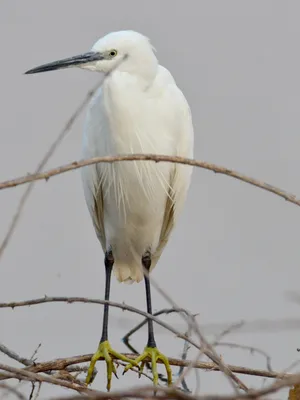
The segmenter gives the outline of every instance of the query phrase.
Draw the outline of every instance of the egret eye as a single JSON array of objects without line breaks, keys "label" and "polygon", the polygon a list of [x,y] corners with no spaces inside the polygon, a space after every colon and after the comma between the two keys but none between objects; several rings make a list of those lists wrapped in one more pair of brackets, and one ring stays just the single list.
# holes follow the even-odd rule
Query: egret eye
[{"label": "egret eye", "polygon": [[117,55],[117,50],[114,49],[109,52],[109,56],[113,58],[114,57]]}]

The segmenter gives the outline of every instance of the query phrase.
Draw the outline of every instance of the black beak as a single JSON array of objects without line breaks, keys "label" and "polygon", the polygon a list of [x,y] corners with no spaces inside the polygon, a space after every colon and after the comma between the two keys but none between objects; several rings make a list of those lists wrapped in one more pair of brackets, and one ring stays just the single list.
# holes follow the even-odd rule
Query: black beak
[{"label": "black beak", "polygon": [[65,68],[73,67],[88,63],[97,61],[105,59],[104,58],[104,57],[101,53],[95,52],[90,52],[75,56],[61,60],[46,64],[40,66],[29,70],[24,73],[27,74],[31,74],[43,72],[52,71]]}]

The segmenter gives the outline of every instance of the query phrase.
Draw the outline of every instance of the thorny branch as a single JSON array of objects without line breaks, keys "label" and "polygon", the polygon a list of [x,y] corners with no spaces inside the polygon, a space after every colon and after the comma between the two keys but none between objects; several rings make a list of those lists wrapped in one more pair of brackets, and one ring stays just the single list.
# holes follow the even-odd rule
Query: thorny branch
[{"label": "thorny branch", "polygon": [[[232,373],[219,357],[208,348],[206,342],[202,342],[206,345],[203,347],[182,333],[173,328],[172,326],[162,321],[156,317],[152,315],[135,308],[131,306],[110,301],[101,300],[97,299],[91,299],[80,297],[50,297],[46,296],[42,298],[18,302],[0,303],[0,308],[12,308],[24,306],[35,305],[44,303],[55,302],[60,302],[73,303],[77,302],[84,303],[103,304],[108,304],[112,307],[116,307],[125,310],[141,315],[154,321],[177,336],[178,337],[187,341],[199,350],[201,351],[209,358],[220,367],[220,369],[232,378],[239,386],[245,390],[247,389],[240,381],[237,377],[235,377]],[[190,315],[190,313],[185,310],[185,314]]]},{"label": "thorny branch", "polygon": [[[72,303],[78,303],[76,302],[105,305],[107,302],[110,306],[115,307],[135,313],[151,319],[180,338],[183,339],[193,345],[194,343],[192,339],[181,333],[168,324],[162,321],[155,316],[147,313],[123,303],[119,303],[97,299],[93,299],[81,297],[52,297],[44,296],[46,297],[17,302],[0,303],[0,308],[12,308],[37,305],[45,303],[59,302]],[[46,372],[53,369],[64,369],[70,365],[90,361],[91,354],[82,356],[78,356],[65,359],[60,359],[47,363],[41,363],[30,365],[28,360],[17,355],[12,351],[8,349],[5,345],[0,345],[0,351],[25,365],[28,365],[27,369],[37,372]],[[270,378],[278,378],[284,376],[289,376],[286,374],[283,375],[272,371],[268,371],[252,369],[230,365],[226,366],[233,372],[243,374],[267,377]],[[196,368],[219,371],[219,366],[214,362],[198,362],[194,364]],[[173,359],[175,358],[170,358],[170,363],[175,366],[181,367],[188,366],[191,361]],[[136,357],[136,354],[127,354],[128,357]],[[178,312],[184,312],[179,307]],[[185,314],[190,314],[185,310],[184,310]]]},{"label": "thorny branch", "polygon": [[[87,398],[111,399],[124,398],[129,396],[135,398],[153,398],[153,387],[150,395],[149,388],[141,389],[137,392],[134,390],[128,392],[114,393],[107,394],[89,389],[81,382],[72,377],[69,372],[80,370],[84,370],[86,366],[80,367],[76,365],[90,361],[92,354],[88,354],[74,357],[56,359],[51,361],[37,363],[20,356],[5,346],[0,344],[0,351],[23,364],[26,368],[13,368],[6,365],[0,364],[0,370],[5,371],[0,374],[0,381],[14,378],[21,380],[43,383],[44,382],[75,390],[80,393],[84,393]],[[181,392],[175,388],[171,390],[159,387],[162,392],[157,396],[162,398],[187,400],[214,399],[257,399],[261,396],[269,393],[273,393],[281,388],[290,386],[300,382],[300,374],[295,374],[279,373],[274,371],[270,371],[254,369],[232,365],[225,366],[233,373],[278,379],[275,383],[263,389],[255,391],[250,391],[244,395],[237,393],[233,396],[192,396],[186,393]],[[51,302],[65,302],[69,303],[78,302],[98,304],[105,304],[105,300],[100,300],[76,297],[71,298],[63,297],[45,297],[38,299],[34,299],[26,301],[5,303],[0,303],[0,308],[12,307],[12,308]],[[170,326],[157,318],[127,305],[111,302],[107,302],[112,306],[140,314],[147,318],[151,318],[156,322],[193,345],[193,341]],[[193,361],[192,365],[194,369],[201,369],[213,371],[219,371],[223,368],[213,362],[207,362]],[[182,367],[191,367],[191,361],[182,359],[169,358],[169,361],[172,366]],[[124,354],[129,358],[135,358],[136,354]],[[185,310],[178,309],[188,315],[190,314]]]},{"label": "thorny branch", "polygon": [[68,388],[87,395],[83,397],[79,396],[65,397],[61,399],[71,400],[99,399],[99,400],[135,398],[144,399],[166,399],[189,400],[236,400],[259,399],[263,396],[274,393],[283,388],[290,387],[300,383],[300,374],[296,374],[286,377],[258,390],[253,390],[243,394],[229,395],[211,395],[193,396],[174,388],[170,388],[162,386],[158,386],[155,391],[155,396],[153,392],[153,386],[140,387],[136,389],[131,389],[107,393],[89,389],[85,386],[42,375],[28,371],[24,369],[15,368],[0,364],[0,369],[7,371],[5,374],[7,378],[13,378],[21,380],[44,382]]},{"label": "thorny branch", "polygon": [[[83,363],[85,362],[89,362],[93,354],[87,354],[65,358],[61,358],[50,361],[38,363],[29,367],[25,367],[24,370],[30,371],[36,373],[64,370],[73,371],[70,369],[66,369],[70,366]],[[287,377],[294,376],[294,374],[283,374],[275,371],[271,372],[266,370],[256,369],[232,365],[227,366],[234,372],[239,374],[263,377],[268,378],[278,379],[282,379]],[[197,361],[193,366],[193,368],[198,369],[202,369],[208,371],[212,371],[219,372],[220,370],[216,364],[212,362],[203,362]],[[177,367],[188,367],[192,361],[188,360],[178,359],[169,357],[170,365]],[[121,353],[131,359],[136,358],[136,354],[128,353]],[[8,379],[1,374],[0,374],[0,380]],[[159,360],[156,362],[161,363],[161,361]]]},{"label": "thorny branch", "polygon": [[0,183],[0,190],[6,189],[39,180],[47,180],[51,177],[57,175],[86,166],[98,163],[110,163],[124,161],[144,161],[165,162],[169,162],[182,164],[201,168],[232,177],[272,193],[283,198],[287,201],[299,206],[300,206],[300,199],[293,194],[287,192],[279,188],[259,180],[252,178],[228,168],[220,166],[210,163],[177,156],[172,156],[152,154],[130,154],[128,155],[123,155],[100,157],[96,157],[86,160],[75,161],[71,163],[41,173],[31,174],[10,180],[6,181]]},{"label": "thorny branch", "polygon": [[[127,310],[136,313],[145,317],[151,319],[167,329],[178,337],[187,341],[213,361],[228,378],[241,389],[246,391],[248,390],[247,386],[237,378],[216,353],[212,347],[206,340],[196,325],[194,325],[194,320],[192,315],[186,309],[184,315],[189,317],[187,321],[196,331],[201,341],[200,345],[189,337],[173,328],[172,326],[160,320],[156,317],[131,306],[110,301],[95,299],[90,299],[79,297],[51,297],[45,296],[44,298],[34,299],[26,301],[5,303],[0,303],[0,308],[13,308],[23,306],[34,305],[51,302],[63,302],[72,303],[76,302],[100,304],[108,304],[113,307],[121,308],[123,310]],[[179,306],[177,310],[180,310]]]}]

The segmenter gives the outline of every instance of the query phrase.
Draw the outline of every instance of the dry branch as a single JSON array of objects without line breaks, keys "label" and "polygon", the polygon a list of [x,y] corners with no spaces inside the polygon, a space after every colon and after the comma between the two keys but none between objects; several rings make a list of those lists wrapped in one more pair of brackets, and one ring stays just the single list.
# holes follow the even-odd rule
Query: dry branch
[{"label": "dry branch", "polygon": [[[70,366],[90,361],[93,354],[87,354],[66,358],[61,358],[45,362],[41,362],[23,369],[24,370],[36,373],[65,370]],[[284,374],[277,372],[271,372],[267,370],[256,369],[233,365],[228,365],[228,367],[232,372],[244,375],[256,376],[277,379],[281,379],[293,376],[296,374]],[[194,363],[192,368],[219,372],[220,368],[213,362],[202,362],[199,361]],[[192,361],[168,357],[170,365],[177,367],[188,367]],[[121,353],[131,359],[136,358],[137,354],[127,353]],[[0,374],[0,380],[7,379],[2,375]],[[161,359],[156,362],[161,363]],[[103,361],[103,358],[99,359]],[[151,361],[149,358],[147,361]]]},{"label": "dry branch", "polygon": [[272,193],[283,198],[287,201],[299,206],[300,206],[300,200],[294,195],[274,186],[259,180],[247,176],[233,170],[210,163],[179,157],[163,155],[149,154],[131,154],[129,155],[121,155],[115,156],[97,157],[86,160],[76,161],[72,163],[52,169],[42,173],[31,174],[14,179],[6,181],[0,183],[0,190],[6,189],[39,180],[47,180],[51,177],[57,175],[86,166],[102,162],[103,163],[110,163],[124,161],[143,161],[166,162],[171,162],[193,166],[201,168],[232,177]]},{"label": "dry branch", "polygon": [[[51,145],[42,159],[39,163],[34,173],[37,174],[42,171],[42,170],[48,161],[55,152],[63,140],[70,131],[74,123],[78,117],[87,105],[96,92],[98,88],[102,86],[107,77],[128,57],[124,56],[115,66],[112,70],[104,74],[102,78],[87,94],[84,99],[73,113],[66,123],[64,127]],[[9,227],[5,237],[0,247],[0,259],[2,255],[11,238],[16,227],[22,212],[32,190],[34,185],[34,181],[31,181],[30,185],[27,187],[20,200],[15,214],[12,219]]]},{"label": "dry branch", "polygon": [[154,394],[153,386],[147,386],[112,392],[108,393],[100,392],[89,394],[86,396],[76,396],[55,398],[58,400],[85,400],[90,399],[97,400],[113,400],[133,398],[134,399],[171,400],[171,399],[178,400],[253,400],[266,398],[264,396],[275,393],[284,388],[290,387],[300,382],[300,373],[284,380],[282,380],[258,390],[253,390],[247,393],[234,395],[202,395],[194,396],[181,391],[177,389],[165,387],[161,386],[157,387]]},{"label": "dry branch", "polygon": [[[39,163],[35,171],[35,175],[36,174],[40,173],[63,140],[69,132],[76,119],[86,106],[92,97],[95,93],[101,82],[88,92],[84,100],[78,107],[68,120],[64,127],[55,140],[51,145],[42,159]],[[9,241],[12,236],[25,205],[26,201],[27,201],[34,186],[34,181],[32,181],[27,187],[22,195],[20,200],[16,211],[13,217],[5,237],[0,247],[0,257],[1,257]]]},{"label": "dry branch", "polygon": [[[44,296],[46,297],[17,302],[0,303],[0,308],[13,308],[27,306],[31,306],[46,303],[60,302],[71,303],[78,303],[76,302],[105,305],[107,302],[110,306],[115,307],[135,313],[151,319],[179,337],[194,345],[193,340],[185,335],[179,332],[171,326],[152,315],[128,305],[114,302],[97,299],[93,299],[81,297],[52,297]],[[70,365],[86,362],[90,361],[91,354],[78,356],[50,361],[48,362],[30,365],[24,369],[36,372],[46,372],[52,370],[61,370],[65,369]],[[282,378],[292,376],[292,374],[283,374],[276,372],[249,368],[232,365],[226,365],[230,370],[235,373],[272,378]],[[195,362],[195,368],[208,370],[219,371],[220,369],[216,363],[206,362]],[[24,363],[30,361],[17,355],[10,350],[5,352],[6,346],[0,346],[0,350],[12,358]],[[191,361],[169,358],[170,364],[174,366],[185,367],[189,365]],[[124,353],[130,358],[136,357],[136,354],[132,354]],[[187,310],[178,309],[179,312],[184,312],[188,314]]]},{"label": "dry branch", "polygon": [[190,318],[186,321],[192,324],[191,326],[196,332],[198,334],[202,344],[197,343],[189,337],[173,328],[172,326],[160,320],[154,316],[131,306],[110,301],[95,299],[91,299],[79,297],[50,297],[46,296],[41,298],[18,302],[0,303],[0,308],[13,308],[23,306],[37,305],[38,304],[53,302],[60,302],[73,303],[78,302],[85,303],[102,304],[100,305],[108,304],[113,307],[122,308],[120,309],[136,313],[154,321],[180,338],[190,343],[204,354],[215,363],[230,381],[232,384],[236,384],[238,388],[247,391],[248,389],[246,385],[237,377],[233,373],[217,354],[212,347],[206,340],[200,331],[198,326],[193,321],[193,315],[186,310],[183,313],[181,308],[178,307],[178,312],[180,312],[186,317]]},{"label": "dry branch", "polygon": [[73,383],[60,379],[54,378],[48,375],[41,375],[28,370],[20,368],[16,368],[6,365],[0,363],[0,370],[7,371],[7,373],[2,373],[1,376],[2,379],[13,378],[20,380],[25,380],[33,382],[45,382],[67,388],[72,389],[80,393],[95,394],[96,391],[88,389],[85,385],[80,385]]},{"label": "dry branch", "polygon": [[[84,385],[80,385],[60,379],[53,378],[48,375],[46,376],[38,374],[53,371],[64,371],[68,367],[77,364],[90,361],[92,354],[89,354],[61,359],[56,359],[20,369],[0,364],[0,369],[10,372],[0,374],[0,380],[15,378],[21,380],[27,380],[35,382],[45,382],[61,386],[85,393],[94,397],[96,393],[98,398],[105,398],[106,394],[87,389]],[[228,396],[206,396],[192,397],[180,396],[180,398],[215,399],[255,399],[262,395],[275,392],[281,388],[288,387],[300,382],[300,374],[285,374],[253,369],[231,365],[228,365],[231,371],[242,374],[256,376],[279,379],[278,381],[260,390],[250,392],[244,395]],[[204,362],[196,362],[192,367],[212,371],[219,371],[219,369],[214,363]],[[169,358],[169,361],[172,366],[181,366],[186,367],[190,365],[191,361]],[[131,354],[123,353],[130,358],[135,358],[136,354]],[[128,397],[125,391],[123,397]],[[143,399],[142,391],[140,391],[141,397]],[[109,393],[114,397],[115,398],[113,393]],[[176,391],[176,399],[178,395]]]}]

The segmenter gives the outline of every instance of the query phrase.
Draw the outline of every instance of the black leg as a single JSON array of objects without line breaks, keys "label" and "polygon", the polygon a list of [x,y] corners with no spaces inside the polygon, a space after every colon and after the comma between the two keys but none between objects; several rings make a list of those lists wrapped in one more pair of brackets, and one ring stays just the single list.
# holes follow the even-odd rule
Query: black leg
[{"label": "black leg", "polygon": [[[151,293],[149,277],[145,274],[144,276],[146,293],[147,311],[148,313],[152,315]],[[153,320],[149,319],[148,320],[148,340],[147,347],[155,348],[156,344],[154,336],[153,324]],[[142,258],[142,264],[145,269],[149,273],[151,265],[151,257],[150,253],[146,253]]]},{"label": "black leg", "polygon": [[[114,262],[113,253],[110,251],[105,253],[105,271],[106,275],[105,292],[105,300],[109,300],[110,294],[110,289],[111,275]],[[109,305],[105,303],[104,308],[103,323],[102,334],[100,342],[101,343],[108,340],[108,323],[109,309]]]}]

